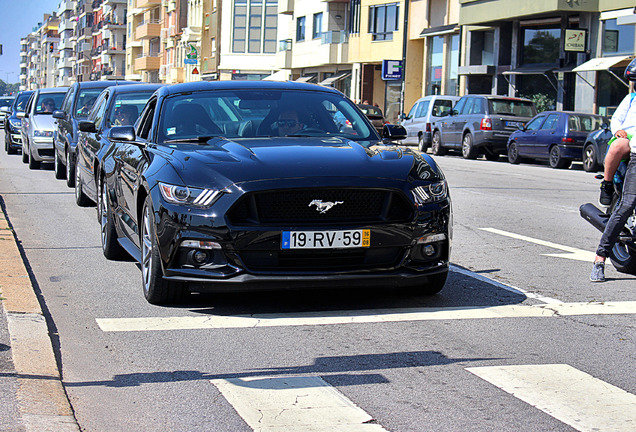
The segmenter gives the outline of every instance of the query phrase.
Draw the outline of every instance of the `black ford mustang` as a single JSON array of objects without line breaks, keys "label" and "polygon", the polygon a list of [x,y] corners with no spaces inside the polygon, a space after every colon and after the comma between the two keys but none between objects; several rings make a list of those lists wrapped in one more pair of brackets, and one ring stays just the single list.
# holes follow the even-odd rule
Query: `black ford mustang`
[{"label": "black ford mustang", "polygon": [[359,287],[377,286],[414,288],[429,295],[442,289],[447,278],[452,234],[451,203],[444,175],[432,158],[390,144],[391,139],[402,139],[405,132],[401,126],[386,125],[383,142],[365,116],[340,92],[311,84],[231,81],[182,84],[160,88],[150,99],[135,126],[113,127],[109,133],[111,144],[100,170],[98,207],[101,223],[104,256],[113,259],[126,252],[141,263],[145,299],[154,304],[175,302],[187,291],[233,291],[263,288],[278,289],[328,286]]}]

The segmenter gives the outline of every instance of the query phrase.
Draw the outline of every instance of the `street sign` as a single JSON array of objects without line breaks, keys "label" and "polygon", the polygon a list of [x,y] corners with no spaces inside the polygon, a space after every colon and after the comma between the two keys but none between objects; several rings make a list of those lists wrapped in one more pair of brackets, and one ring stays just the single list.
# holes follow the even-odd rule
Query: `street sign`
[{"label": "street sign", "polygon": [[192,72],[192,74],[199,74],[199,72],[197,68],[195,67]]},{"label": "street sign", "polygon": [[383,60],[382,67],[382,80],[401,80],[403,72],[403,64],[402,60]]},{"label": "street sign", "polygon": [[194,59],[187,58],[185,59],[184,60],[184,64],[187,65],[196,65],[198,64],[198,60],[196,58]]},{"label": "street sign", "polygon": [[564,47],[564,51],[569,52],[585,52],[586,48],[586,43],[587,37],[585,29],[566,29],[565,32]]}]

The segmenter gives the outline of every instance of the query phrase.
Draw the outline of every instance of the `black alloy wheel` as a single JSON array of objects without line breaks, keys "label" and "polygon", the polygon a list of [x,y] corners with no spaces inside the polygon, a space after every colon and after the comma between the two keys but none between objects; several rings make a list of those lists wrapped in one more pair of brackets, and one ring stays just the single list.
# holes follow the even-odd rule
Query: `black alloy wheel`
[{"label": "black alloy wheel", "polygon": [[110,209],[110,202],[106,188],[101,179],[97,206],[101,232],[101,242],[103,254],[108,260],[120,260],[126,256],[126,252],[117,240],[117,235],[114,221],[114,217]]},{"label": "black alloy wheel", "polygon": [[443,148],[441,140],[441,135],[440,131],[435,131],[432,138],[432,143],[431,145],[432,153],[437,156],[442,156],[446,154],[447,154],[447,150],[444,146]]},{"label": "black alloy wheel", "polygon": [[583,169],[587,172],[597,172],[601,166],[597,163],[596,150],[593,144],[591,142],[585,146],[583,153]]},{"label": "black alloy wheel", "polygon": [[522,161],[519,155],[517,144],[514,140],[509,143],[508,150],[508,159],[509,163],[514,164],[518,164]]},{"label": "black alloy wheel", "polygon": [[154,211],[152,209],[152,203],[149,196],[147,197],[142,211],[142,218],[140,230],[141,250],[141,265],[144,296],[149,303],[158,305],[177,302],[182,298],[185,292],[185,287],[183,283],[163,279],[163,271],[156,238]]},{"label": "black alloy wheel", "polygon": [[463,138],[462,143],[462,156],[466,159],[475,159],[478,155],[478,150],[474,147],[472,135],[470,133],[466,133]]},{"label": "black alloy wheel", "polygon": [[74,187],[75,185],[75,174],[74,167],[72,159],[72,156],[68,148],[65,150],[66,162],[66,182],[68,187]]},{"label": "black alloy wheel", "polygon": [[65,168],[61,162],[59,156],[59,155],[56,149],[54,149],[54,170],[55,178],[58,179],[65,179],[66,173]]}]

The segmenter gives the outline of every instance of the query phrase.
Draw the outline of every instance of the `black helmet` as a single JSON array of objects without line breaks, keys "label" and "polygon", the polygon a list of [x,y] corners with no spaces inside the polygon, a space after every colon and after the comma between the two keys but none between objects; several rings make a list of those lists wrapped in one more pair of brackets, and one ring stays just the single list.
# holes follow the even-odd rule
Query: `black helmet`
[{"label": "black helmet", "polygon": [[629,64],[626,68],[624,72],[624,77],[629,81],[636,81],[636,58],[634,58]]}]

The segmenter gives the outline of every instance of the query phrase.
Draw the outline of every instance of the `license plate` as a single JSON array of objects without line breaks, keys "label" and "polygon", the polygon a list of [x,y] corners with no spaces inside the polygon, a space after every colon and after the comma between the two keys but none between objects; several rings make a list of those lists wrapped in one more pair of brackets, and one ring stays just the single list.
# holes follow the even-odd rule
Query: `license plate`
[{"label": "license plate", "polygon": [[506,121],[506,126],[509,127],[514,127],[516,128],[523,124],[523,122],[513,121]]},{"label": "license plate", "polygon": [[283,231],[282,236],[281,249],[326,249],[345,248],[370,247],[370,230],[343,230],[341,231]]}]

